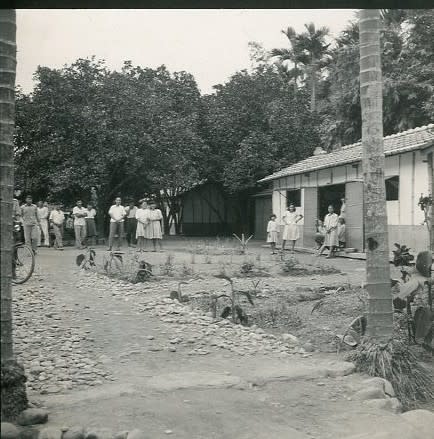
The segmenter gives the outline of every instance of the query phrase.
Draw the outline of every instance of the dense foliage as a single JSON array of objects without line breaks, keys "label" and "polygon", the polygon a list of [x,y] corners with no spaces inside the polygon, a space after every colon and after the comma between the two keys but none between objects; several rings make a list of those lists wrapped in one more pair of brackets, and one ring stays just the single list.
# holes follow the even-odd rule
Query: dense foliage
[{"label": "dense foliage", "polygon": [[[153,69],[135,66],[126,61],[121,71],[110,71],[101,60],[81,59],[58,70],[40,66],[35,74],[36,87],[30,95],[17,91],[17,129],[15,141],[16,177],[18,183],[38,197],[48,197],[71,206],[77,197],[88,199],[90,186],[98,187],[101,205],[104,211],[118,193],[137,198],[151,194],[169,209],[164,211],[166,226],[173,222],[178,231],[182,218],[182,194],[202,181],[213,182],[234,200],[239,209],[238,221],[242,224],[248,211],[246,203],[250,194],[258,189],[257,180],[278,169],[310,155],[319,144],[327,149],[360,140],[361,135],[358,28],[352,23],[330,44],[327,30],[308,23],[300,35],[290,28],[284,31],[289,47],[267,53],[257,42],[250,45],[253,67],[248,71],[237,72],[224,84],[216,85],[214,94],[201,96],[193,76],[186,72],[169,72],[165,66]],[[384,12],[383,54],[384,96],[384,127],[386,135],[434,121],[434,43],[434,10],[393,10]]]}]

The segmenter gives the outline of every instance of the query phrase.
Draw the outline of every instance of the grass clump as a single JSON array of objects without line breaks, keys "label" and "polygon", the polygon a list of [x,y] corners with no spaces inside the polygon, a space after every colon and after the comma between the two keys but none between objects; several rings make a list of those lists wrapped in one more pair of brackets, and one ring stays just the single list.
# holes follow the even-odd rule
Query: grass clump
[{"label": "grass clump", "polygon": [[366,373],[371,376],[385,378],[391,383],[399,400],[405,410],[416,408],[420,402],[424,403],[434,401],[434,380],[427,370],[422,366],[407,344],[403,340],[395,339],[383,344],[377,343],[369,339],[365,339],[359,345],[356,350],[349,354],[348,359],[354,363],[357,371]]}]

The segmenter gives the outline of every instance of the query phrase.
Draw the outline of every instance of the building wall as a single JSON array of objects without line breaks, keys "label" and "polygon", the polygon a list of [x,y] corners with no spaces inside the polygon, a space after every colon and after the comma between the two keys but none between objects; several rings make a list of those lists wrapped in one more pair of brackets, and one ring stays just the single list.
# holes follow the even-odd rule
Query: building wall
[{"label": "building wall", "polygon": [[[424,152],[417,150],[397,155],[386,157],[385,178],[399,175],[399,199],[395,201],[387,201],[387,207],[389,230],[389,240],[391,247],[396,242],[405,244],[417,251],[428,249],[428,234],[427,227],[422,224],[425,216],[417,204],[421,193],[426,194],[430,193],[427,162],[425,162],[427,149]],[[363,177],[361,163],[338,166],[295,176],[283,177],[273,181],[273,194],[272,199],[274,212],[280,221],[286,208],[286,190],[295,189],[301,189],[301,207],[296,209],[300,214],[304,214],[304,187],[318,187],[336,184],[341,184],[353,181],[360,181]],[[301,230],[304,223],[302,219],[300,223]],[[427,151],[432,151],[433,147],[429,147]],[[298,244],[303,245],[302,238]],[[302,229],[299,236],[303,236]]]}]

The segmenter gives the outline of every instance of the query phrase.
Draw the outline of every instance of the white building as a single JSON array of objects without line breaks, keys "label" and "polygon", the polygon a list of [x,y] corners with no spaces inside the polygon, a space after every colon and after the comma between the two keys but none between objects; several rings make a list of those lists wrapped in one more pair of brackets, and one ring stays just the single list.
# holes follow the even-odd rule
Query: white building
[{"label": "white building", "polygon": [[[297,245],[307,247],[314,247],[315,222],[317,218],[324,218],[329,204],[333,204],[338,214],[343,196],[346,200],[347,247],[353,247],[360,251],[364,251],[363,194],[362,147],[360,142],[339,148],[327,154],[318,148],[314,155],[262,179],[259,183],[268,183],[271,192],[264,191],[263,198],[258,197],[256,204],[256,224],[263,226],[264,221],[273,211],[280,220],[287,206],[291,202],[297,205],[297,211],[304,215],[304,219],[300,222],[300,240]],[[428,249],[429,238],[427,226],[423,224],[424,215],[417,203],[421,195],[433,194],[433,172],[434,124],[384,137],[384,148],[386,159],[385,175],[389,239],[391,247],[395,242],[406,245],[417,251]],[[255,235],[259,238],[263,232],[257,229]]]}]

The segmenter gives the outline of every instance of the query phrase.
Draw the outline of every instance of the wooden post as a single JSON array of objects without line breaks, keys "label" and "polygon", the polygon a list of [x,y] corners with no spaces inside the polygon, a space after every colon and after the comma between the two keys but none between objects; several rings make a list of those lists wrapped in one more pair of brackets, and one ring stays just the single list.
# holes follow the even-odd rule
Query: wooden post
[{"label": "wooden post", "polygon": [[364,188],[364,210],[367,281],[366,287],[369,295],[368,325],[367,334],[379,342],[387,341],[392,337],[393,327],[393,318],[392,297],[390,283],[390,270],[384,173],[385,163],[383,144],[382,79],[380,47],[380,10],[361,10],[359,22],[360,38],[360,92],[362,116],[362,133]]}]

